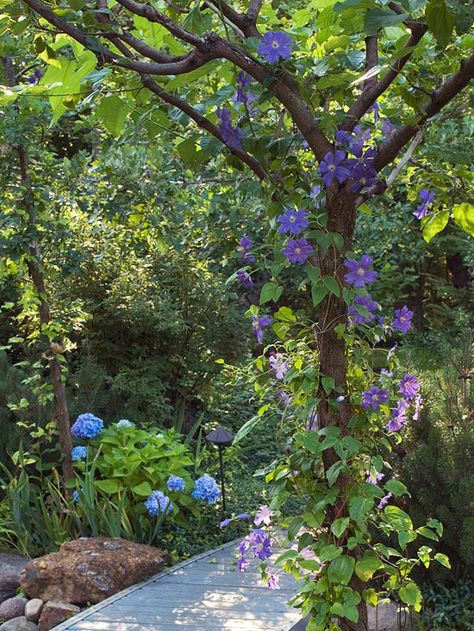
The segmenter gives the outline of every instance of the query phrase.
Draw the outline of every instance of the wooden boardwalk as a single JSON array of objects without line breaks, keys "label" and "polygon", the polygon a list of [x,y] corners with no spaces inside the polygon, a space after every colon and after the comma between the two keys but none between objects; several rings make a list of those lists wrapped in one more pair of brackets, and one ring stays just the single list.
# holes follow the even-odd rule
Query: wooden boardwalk
[{"label": "wooden boardwalk", "polygon": [[244,574],[238,571],[234,554],[237,543],[232,542],[217,549],[193,558],[153,577],[145,582],[127,589],[96,605],[56,627],[55,631],[168,631],[175,629],[183,631],[288,631],[299,619],[298,612],[287,605],[288,600],[296,590],[296,585],[292,578],[284,573],[279,574],[281,589],[272,591],[262,584],[254,564]]}]

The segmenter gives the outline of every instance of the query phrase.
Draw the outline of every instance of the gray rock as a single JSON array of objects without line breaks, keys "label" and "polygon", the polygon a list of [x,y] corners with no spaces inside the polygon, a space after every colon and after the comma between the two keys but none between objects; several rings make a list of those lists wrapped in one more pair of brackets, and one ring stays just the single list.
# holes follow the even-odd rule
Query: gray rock
[{"label": "gray rock", "polygon": [[0,631],[38,631],[38,626],[34,623],[28,620],[23,616],[21,616],[10,620],[0,625]]},{"label": "gray rock", "polygon": [[25,617],[30,621],[37,623],[40,617],[44,604],[42,600],[37,598],[28,601],[25,607]]},{"label": "gray rock", "polygon": [[19,617],[23,616],[25,611],[25,606],[27,602],[27,599],[20,597],[13,597],[4,601],[0,606],[0,620],[5,621]]},{"label": "gray rock", "polygon": [[19,577],[22,569],[26,566],[29,561],[29,559],[20,555],[7,553],[0,553],[0,603],[9,598],[14,597],[20,584]]},{"label": "gray rock", "polygon": [[80,612],[80,608],[69,603],[50,601],[44,605],[39,622],[39,631],[48,631],[68,619]]}]

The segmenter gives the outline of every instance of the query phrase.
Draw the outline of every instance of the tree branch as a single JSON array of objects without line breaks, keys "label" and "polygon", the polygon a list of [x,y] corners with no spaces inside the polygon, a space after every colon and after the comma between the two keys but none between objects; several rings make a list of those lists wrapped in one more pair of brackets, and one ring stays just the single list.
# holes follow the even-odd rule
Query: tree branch
[{"label": "tree branch", "polygon": [[135,14],[145,18],[151,22],[158,23],[165,27],[170,33],[179,39],[187,42],[198,48],[204,45],[204,39],[189,31],[188,31],[172,20],[172,19],[156,10],[151,4],[144,4],[130,0],[117,0],[118,4],[126,8]]},{"label": "tree branch", "polygon": [[386,180],[386,184],[387,188],[391,186],[394,182],[405,166],[412,158],[416,148],[421,142],[424,136],[425,131],[423,127],[416,134],[412,141],[407,150],[398,163],[394,168],[389,175]]},{"label": "tree branch", "polygon": [[419,130],[429,119],[435,115],[460,92],[469,85],[470,81],[474,78],[474,54],[470,58],[463,61],[459,70],[441,85],[441,87],[432,93],[430,101],[424,108],[424,112],[416,124],[412,124],[406,125],[394,133],[391,139],[385,143],[379,148],[375,162],[375,166],[378,172],[395,159],[401,149],[416,135]]},{"label": "tree branch", "polygon": [[145,87],[161,98],[165,102],[178,108],[196,123],[200,128],[205,130],[227,146],[230,151],[243,162],[248,165],[257,176],[262,180],[267,178],[268,174],[261,164],[243,150],[230,147],[226,144],[224,139],[218,127],[211,122],[183,99],[169,93],[162,88],[149,76],[145,75],[141,75],[142,81]]},{"label": "tree branch", "polygon": [[262,0],[251,0],[249,3],[249,7],[247,13],[247,17],[255,24],[256,24],[263,2]]},{"label": "tree branch", "polygon": [[225,15],[224,8],[225,3],[221,2],[220,0],[216,0],[218,6],[209,0],[204,0],[204,5],[211,9],[214,13],[220,17],[229,27],[233,29],[236,34],[241,40],[245,39],[245,35],[238,25]]},{"label": "tree branch", "polygon": [[359,97],[350,108],[339,129],[343,130],[352,131],[355,126],[360,119],[376,101],[378,97],[384,93],[391,84],[397,77],[412,55],[414,48],[420,41],[427,29],[426,25],[419,22],[406,22],[412,26],[412,31],[406,46],[407,53],[401,58],[396,61],[379,81],[374,83],[369,89],[363,91]]},{"label": "tree branch", "polygon": [[[374,68],[378,65],[378,38],[375,34],[375,36],[369,36],[365,38],[366,56],[365,68],[366,72]],[[373,75],[375,76],[368,78],[364,84],[363,90],[364,91],[374,86],[377,82],[377,75]]]}]

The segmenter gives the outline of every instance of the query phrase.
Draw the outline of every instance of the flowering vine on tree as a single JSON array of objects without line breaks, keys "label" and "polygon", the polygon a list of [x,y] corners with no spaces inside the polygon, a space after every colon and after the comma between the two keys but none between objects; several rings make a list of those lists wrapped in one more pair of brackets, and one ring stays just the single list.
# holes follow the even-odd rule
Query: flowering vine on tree
[{"label": "flowering vine on tree", "polygon": [[[275,535],[270,529],[280,517],[296,547],[284,553],[276,563],[300,576],[303,585],[292,603],[311,616],[308,631],[328,629],[367,629],[367,603],[375,604],[380,593],[394,595],[417,611],[421,605],[421,593],[409,574],[418,563],[430,564],[433,551],[425,544],[413,556],[409,547],[419,536],[437,541],[443,529],[435,519],[417,528],[397,503],[409,491],[388,473],[387,458],[409,422],[415,422],[422,402],[417,378],[400,366],[394,350],[387,353],[384,370],[375,370],[371,351],[410,330],[413,314],[406,305],[387,315],[367,290],[378,279],[370,257],[352,252],[357,212],[374,197],[387,193],[423,139],[424,129],[440,115],[456,115],[449,103],[458,101],[474,75],[474,57],[467,57],[466,21],[458,20],[443,0],[404,3],[353,0],[276,3],[253,0],[249,2],[197,2],[190,8],[165,2],[146,3],[129,0],[86,2],[4,1],[4,21],[10,29],[30,22],[37,30],[35,46],[46,66],[43,75],[3,94],[11,102],[27,90],[49,93],[55,119],[72,106],[55,93],[57,86],[80,104],[80,87],[87,91],[88,106],[97,101],[97,114],[106,128],[115,136],[137,106],[149,115],[156,109],[180,125],[186,116],[198,129],[178,149],[185,160],[216,159],[220,142],[231,167],[250,169],[261,182],[269,220],[268,239],[257,245],[245,234],[237,246],[241,265],[236,275],[245,290],[253,289],[253,273],[268,274],[268,281],[248,313],[257,343],[270,342],[256,362],[255,388],[265,400],[258,416],[241,429],[239,439],[270,410],[279,410],[286,423],[291,448],[274,470],[264,472],[271,487],[271,505],[257,514],[254,528],[239,548],[241,570],[253,559],[268,560]],[[428,241],[445,227],[451,214],[459,226],[472,234],[472,207],[426,188],[418,192],[422,205],[407,209],[407,220],[414,213]],[[295,278],[312,305],[312,316],[284,305],[284,283]],[[289,521],[281,514],[285,501],[294,495],[301,501],[302,513]],[[203,478],[192,492],[196,498],[213,499],[216,492],[209,480]],[[163,513],[163,496],[154,494],[149,501],[151,510]],[[276,568],[265,569],[269,588],[279,588]],[[447,558],[436,554],[435,559],[448,565]],[[123,92],[124,80],[134,87]]]}]

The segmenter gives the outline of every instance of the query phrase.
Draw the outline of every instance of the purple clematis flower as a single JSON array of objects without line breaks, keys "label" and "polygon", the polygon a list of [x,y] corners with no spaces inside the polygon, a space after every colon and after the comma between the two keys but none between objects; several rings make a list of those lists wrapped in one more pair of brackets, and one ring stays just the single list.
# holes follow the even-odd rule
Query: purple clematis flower
[{"label": "purple clematis flower", "polygon": [[384,136],[386,140],[390,140],[396,130],[396,128],[391,121],[388,118],[383,120],[382,127],[382,133]]},{"label": "purple clematis flower", "polygon": [[30,74],[27,78],[28,82],[33,85],[37,84],[40,80],[42,76],[42,74],[40,70],[36,68],[31,76]]},{"label": "purple clematis flower", "polygon": [[271,325],[271,318],[268,316],[257,317],[259,316],[254,315],[251,319],[253,329],[256,336],[259,344],[263,344],[263,329]]},{"label": "purple clematis flower", "polygon": [[259,527],[262,523],[268,526],[271,524],[271,521],[274,514],[272,510],[271,511],[267,505],[262,505],[256,515],[254,520],[254,524]]},{"label": "purple clematis flower", "polygon": [[322,191],[322,189],[320,185],[313,185],[311,189],[311,191],[309,197],[313,200],[315,209],[316,208],[320,208],[323,202],[323,200],[318,198],[320,195]]},{"label": "purple clematis flower", "polygon": [[415,374],[405,374],[403,378],[400,382],[399,387],[401,393],[405,401],[408,403],[414,400],[418,392],[420,387],[420,383],[417,378]]},{"label": "purple clematis flower", "polygon": [[423,404],[423,400],[421,394],[418,393],[415,398],[415,408],[414,412],[413,417],[412,416],[413,421],[418,421],[421,408]]},{"label": "purple clematis flower", "polygon": [[292,52],[293,40],[287,33],[274,31],[271,31],[264,34],[257,52],[264,57],[268,64],[274,64],[282,60],[291,58]]},{"label": "purple clematis flower", "polygon": [[232,101],[235,103],[241,104],[249,106],[257,99],[256,95],[251,91],[248,88],[252,81],[252,77],[241,71],[237,75],[237,87],[236,91],[232,97]]},{"label": "purple clematis flower", "polygon": [[392,496],[392,494],[390,491],[388,494],[383,497],[380,501],[378,505],[378,508],[381,509],[385,507]]},{"label": "purple clematis flower", "polygon": [[245,569],[250,565],[250,561],[244,556],[241,556],[238,561],[238,565],[240,573],[241,572],[245,572]]},{"label": "purple clematis flower", "polygon": [[245,288],[250,289],[254,287],[254,284],[251,278],[251,277],[246,271],[242,270],[238,270],[236,273],[236,276]]},{"label": "purple clematis flower", "polygon": [[280,589],[279,580],[278,576],[272,573],[270,573],[267,578],[267,585],[270,590],[276,590]]},{"label": "purple clematis flower", "polygon": [[220,522],[220,526],[219,524],[220,529],[223,529],[233,522],[233,518],[227,518]]},{"label": "purple clematis flower", "polygon": [[343,151],[337,150],[334,152],[328,152],[324,157],[319,166],[319,173],[321,176],[326,187],[328,187],[333,183],[334,178],[341,184],[347,180],[351,175],[346,163],[346,153]]},{"label": "purple clematis flower", "polygon": [[280,380],[283,379],[289,368],[288,362],[285,357],[282,353],[277,353],[269,356],[269,363],[271,367],[274,372],[276,379]]},{"label": "purple clematis flower", "polygon": [[291,263],[304,263],[313,252],[313,247],[305,238],[301,238],[296,240],[290,239],[287,246],[284,250],[283,253]]},{"label": "purple clematis flower", "polygon": [[349,145],[351,140],[353,137],[351,132],[345,130],[341,130],[336,132],[335,137],[336,142],[342,145]]},{"label": "purple clematis flower", "polygon": [[246,235],[239,240],[239,244],[236,248],[237,252],[239,252],[241,260],[248,263],[251,263],[255,261],[255,255],[248,253],[253,243],[252,239]]},{"label": "purple clematis flower", "polygon": [[405,334],[410,330],[412,325],[411,321],[413,316],[413,312],[408,309],[406,305],[399,309],[395,310],[395,316],[392,324],[393,328],[400,331]]},{"label": "purple clematis flower", "polygon": [[344,276],[344,280],[349,284],[357,288],[364,288],[366,284],[369,284],[375,281],[377,277],[377,273],[371,269],[373,262],[371,255],[362,255],[360,262],[353,259],[348,259],[343,262],[348,271],[348,273]]},{"label": "purple clematis flower", "polygon": [[303,210],[289,209],[279,216],[277,220],[280,224],[277,232],[284,234],[299,235],[304,229],[308,227],[309,223],[307,218],[308,216],[307,212]]},{"label": "purple clematis flower", "polygon": [[389,394],[387,389],[376,387],[378,386],[373,386],[368,390],[362,393],[362,402],[361,404],[364,409],[372,408],[373,410],[377,410],[381,404],[386,403],[388,399]]},{"label": "purple clematis flower", "polygon": [[372,472],[368,471],[366,472],[367,474],[366,482],[370,484],[376,485],[381,480],[386,476],[382,473],[377,472],[375,469]]},{"label": "purple clematis flower", "polygon": [[230,148],[238,150],[242,148],[242,140],[244,136],[244,132],[237,126],[236,127],[232,126],[230,111],[228,108],[220,108],[216,111],[220,121],[219,125],[219,129],[222,135],[222,137],[226,145]]},{"label": "purple clematis flower", "polygon": [[[364,296],[356,296],[354,300],[354,305],[349,306],[348,312],[353,318],[354,323],[358,325],[367,324],[373,321],[375,317],[375,312],[379,305],[373,301],[370,295]],[[369,313],[369,316],[364,315],[357,310],[356,306],[365,307]]]},{"label": "purple clematis flower", "polygon": [[278,394],[280,399],[285,406],[289,406],[291,403],[291,399],[287,393],[283,390],[279,390]]},{"label": "purple clematis flower", "polygon": [[419,193],[420,198],[422,202],[413,213],[414,216],[420,220],[428,215],[429,210],[433,202],[435,194],[427,189],[422,189]]},{"label": "purple clematis flower", "polygon": [[369,163],[363,164],[355,164],[355,167],[351,169],[350,174],[353,181],[349,188],[351,192],[356,192],[362,189],[372,186],[375,182],[377,178],[377,173],[373,167]]},{"label": "purple clematis flower", "polygon": [[407,410],[407,404],[404,400],[400,400],[397,404],[396,408],[392,412],[391,418],[387,426],[388,431],[391,433],[399,431],[407,422],[407,418],[406,414]]},{"label": "purple clematis flower", "polygon": [[373,111],[374,115],[374,122],[376,123],[379,121],[380,117],[379,111],[379,106],[376,101],[374,104],[370,107],[368,111]]}]

